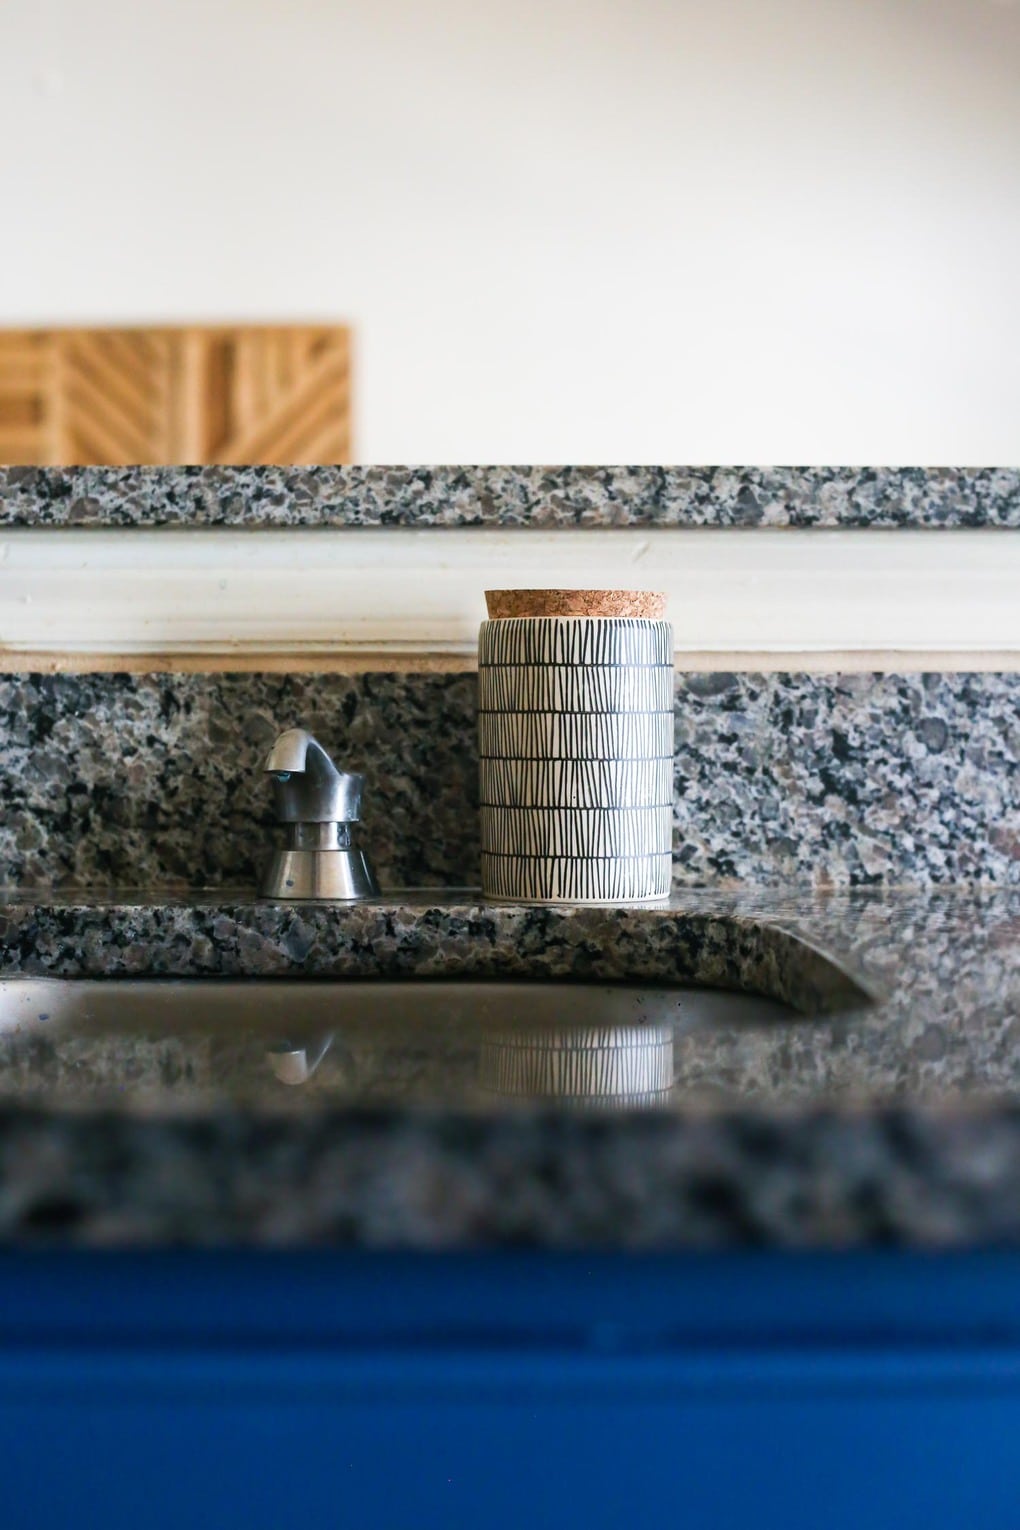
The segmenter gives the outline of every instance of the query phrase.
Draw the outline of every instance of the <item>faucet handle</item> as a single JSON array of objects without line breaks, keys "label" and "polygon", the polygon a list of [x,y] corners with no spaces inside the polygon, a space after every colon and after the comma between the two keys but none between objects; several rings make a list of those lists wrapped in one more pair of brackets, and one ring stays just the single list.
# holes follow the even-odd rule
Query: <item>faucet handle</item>
[{"label": "faucet handle", "polygon": [[360,820],[363,779],[361,775],[340,771],[322,745],[305,729],[293,728],[282,732],[267,757],[262,769],[272,777],[274,801],[278,821],[284,823],[352,823]]}]

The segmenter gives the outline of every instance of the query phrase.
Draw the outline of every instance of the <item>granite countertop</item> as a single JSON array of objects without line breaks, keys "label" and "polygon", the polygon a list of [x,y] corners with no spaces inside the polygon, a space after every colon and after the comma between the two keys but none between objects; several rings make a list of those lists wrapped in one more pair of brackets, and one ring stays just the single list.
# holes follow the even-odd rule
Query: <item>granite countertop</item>
[{"label": "granite countertop", "polygon": [[[950,1247],[1020,1242],[1020,890],[944,888],[910,892],[683,891],[667,906],[625,909],[540,909],[484,904],[473,895],[413,893],[353,906],[258,904],[247,894],[4,895],[0,910],[0,1008],[0,1241],[84,1244],[346,1244],[427,1248],[520,1245],[674,1248],[754,1244],[841,1247],[882,1242]],[[196,1003],[184,1034],[150,1025],[118,1033],[11,1023],[19,978],[522,979],[739,989],[793,1006],[793,1015],[767,1002],[747,1018],[709,1020],[676,1032],[674,1089],[654,1109],[501,1098],[466,1088],[475,1037],[429,1037],[410,1013],[399,1034],[359,1037],[374,1084],[357,1088],[337,1065],[306,1089],[282,1089],[247,1066],[266,1041],[254,1001],[250,1028],[211,1037]]]}]

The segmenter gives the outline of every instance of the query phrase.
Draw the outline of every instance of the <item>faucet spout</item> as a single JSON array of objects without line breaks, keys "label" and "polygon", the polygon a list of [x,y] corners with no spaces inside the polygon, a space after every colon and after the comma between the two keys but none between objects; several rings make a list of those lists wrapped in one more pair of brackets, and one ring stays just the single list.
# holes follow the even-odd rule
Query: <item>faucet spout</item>
[{"label": "faucet spout", "polygon": [[361,775],[340,771],[322,745],[306,729],[292,728],[282,733],[267,756],[263,770],[272,777],[277,818],[284,823],[352,823],[360,820],[363,779]]},{"label": "faucet spout", "polygon": [[290,728],[281,733],[267,756],[264,767],[266,772],[305,772],[308,767],[308,757],[311,748],[331,766],[328,756],[311,733],[301,728]]}]

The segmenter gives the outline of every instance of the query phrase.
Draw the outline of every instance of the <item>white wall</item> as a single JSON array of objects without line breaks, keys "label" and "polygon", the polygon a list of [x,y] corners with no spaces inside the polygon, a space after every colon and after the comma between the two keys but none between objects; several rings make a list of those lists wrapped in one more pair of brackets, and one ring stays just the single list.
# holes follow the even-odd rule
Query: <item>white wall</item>
[{"label": "white wall", "polygon": [[373,461],[1017,462],[1020,444],[1020,7],[978,0],[380,0],[0,0],[0,323],[346,317],[358,330],[358,457]]}]

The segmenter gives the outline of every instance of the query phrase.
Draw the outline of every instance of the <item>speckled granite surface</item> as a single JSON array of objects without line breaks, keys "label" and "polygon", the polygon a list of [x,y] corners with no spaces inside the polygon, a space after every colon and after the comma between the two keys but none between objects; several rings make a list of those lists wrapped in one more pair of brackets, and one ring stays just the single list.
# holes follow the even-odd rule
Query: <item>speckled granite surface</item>
[{"label": "speckled granite surface", "polygon": [[[110,886],[120,882],[192,885],[253,884],[271,836],[269,802],[259,765],[278,730],[296,723],[312,727],[346,767],[366,774],[364,837],[384,885],[465,885],[479,880],[474,675],[114,675],[0,676],[0,884]],[[677,677],[675,879],[682,886],[810,883],[823,887],[883,883],[1020,882],[1020,675],[816,675],[690,674]]]},{"label": "speckled granite surface", "polygon": [[821,887],[887,883],[1020,882],[1020,674],[810,675],[704,674],[677,677],[675,881],[686,883],[812,882]]},{"label": "speckled granite surface", "polygon": [[0,468],[0,525],[240,525],[603,526],[1020,526],[1020,470],[1003,468],[853,468],[508,466],[504,467],[336,467],[68,468]]},{"label": "speckled granite surface", "polygon": [[[38,1023],[21,1037],[5,1029],[0,1114],[0,1239],[97,1244],[193,1243],[348,1244],[429,1248],[521,1245],[668,1248],[756,1244],[841,1247],[879,1242],[944,1247],[1020,1243],[1020,892],[946,890],[906,893],[683,893],[670,908],[634,910],[532,910],[410,897],[348,908],[259,905],[226,896],[191,904],[149,894],[102,904],[8,896],[0,912],[0,958],[7,980],[22,974],[428,977],[503,976],[725,984],[792,1000],[810,1012],[792,1020],[709,1024],[677,1033],[675,1088],[662,1108],[613,1112],[464,1100],[451,1071],[428,1098],[400,1098],[430,1042],[410,1012],[388,1093],[373,1101],[280,1089],[281,1103],[238,1101],[229,1070],[200,1074],[201,1015],[191,1006],[188,1037],[121,1035],[118,1050],[99,1052],[95,1109],[59,1108],[60,1048],[78,1047],[65,1069],[80,1080],[91,1040],[86,1026],[68,1039]],[[158,1096],[140,1092],[137,1064],[141,1046],[160,1048]],[[252,990],[251,1035],[258,1035],[258,990]]]},{"label": "speckled granite surface", "polygon": [[206,884],[254,882],[272,839],[272,801],[260,766],[279,732],[292,725],[308,726],[344,768],[364,773],[363,838],[384,884],[450,885],[477,879],[478,844],[475,680],[464,675],[94,675],[0,676],[0,885],[151,883]]}]

